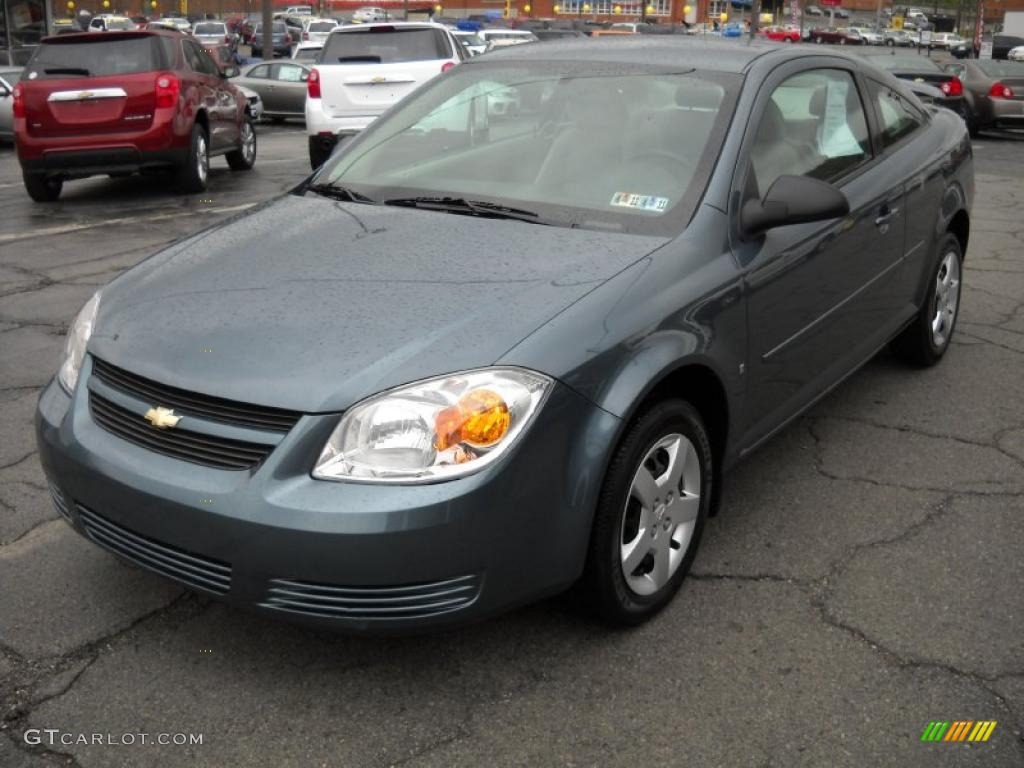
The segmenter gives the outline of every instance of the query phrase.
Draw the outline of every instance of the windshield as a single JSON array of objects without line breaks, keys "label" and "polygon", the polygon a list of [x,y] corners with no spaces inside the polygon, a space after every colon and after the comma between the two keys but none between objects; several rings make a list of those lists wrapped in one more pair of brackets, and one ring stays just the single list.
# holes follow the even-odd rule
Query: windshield
[{"label": "windshield", "polygon": [[106,24],[106,29],[111,31],[120,30],[131,30],[135,28],[135,24],[128,19],[107,19]]},{"label": "windshield", "polygon": [[475,33],[456,32],[455,34],[464,45],[473,46],[485,46],[486,42]]},{"label": "windshield", "polygon": [[423,89],[374,124],[320,170],[313,183],[343,186],[375,201],[416,196],[484,201],[534,212],[548,224],[667,235],[682,230],[704,188],[731,113],[736,77],[717,73],[662,73],[616,66],[614,71],[601,72],[602,65],[591,62],[463,65]]},{"label": "windshield", "polygon": [[226,25],[215,23],[202,23],[195,26],[193,32],[196,35],[226,35]]},{"label": "windshield", "polygon": [[297,60],[302,60],[315,61],[319,55],[322,49],[321,47],[307,47],[303,48],[300,48],[295,51],[293,58]]},{"label": "windshield", "polygon": [[[286,25],[281,22],[274,22],[271,28],[273,34],[286,34]],[[263,30],[262,24],[258,24],[254,30],[254,34],[261,34]]]},{"label": "windshield", "polygon": [[987,75],[995,77],[1024,77],[1024,63],[1017,62],[990,60],[979,60],[975,62],[980,69]]}]

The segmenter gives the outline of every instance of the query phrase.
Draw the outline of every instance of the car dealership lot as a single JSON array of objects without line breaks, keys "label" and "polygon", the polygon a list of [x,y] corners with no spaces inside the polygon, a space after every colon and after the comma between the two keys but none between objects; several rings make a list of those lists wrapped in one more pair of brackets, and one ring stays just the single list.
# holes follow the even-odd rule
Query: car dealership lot
[{"label": "car dealership lot", "polygon": [[[727,485],[721,514],[711,520],[691,578],[661,616],[635,631],[609,631],[577,610],[571,595],[456,632],[391,641],[353,639],[265,621],[184,592],[81,541],[52,510],[36,458],[31,419],[38,390],[57,367],[67,323],[93,290],[158,247],[290,189],[308,168],[302,128],[260,126],[257,168],[244,177],[230,175],[223,160],[214,161],[207,194],[176,196],[154,178],[94,179],[69,183],[59,203],[40,207],[27,199],[11,149],[0,150],[0,536],[0,758],[0,765],[65,764],[65,754],[81,765],[291,765],[635,765],[651,757],[669,765],[1018,765],[1024,758],[1024,606],[1019,599],[1024,523],[1024,238],[1024,138],[989,135],[976,141],[977,192],[956,346],[938,367],[918,374],[883,354],[737,470]],[[24,745],[24,730],[51,728],[70,734],[202,733],[201,746]],[[920,744],[921,731],[934,719],[999,721],[986,744]]]}]

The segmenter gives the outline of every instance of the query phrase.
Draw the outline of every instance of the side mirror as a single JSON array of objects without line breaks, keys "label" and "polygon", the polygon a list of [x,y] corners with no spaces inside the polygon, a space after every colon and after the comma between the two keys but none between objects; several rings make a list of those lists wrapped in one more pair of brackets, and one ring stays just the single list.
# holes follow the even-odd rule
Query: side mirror
[{"label": "side mirror", "polygon": [[805,176],[783,175],[776,179],[762,200],[749,200],[743,206],[740,216],[741,229],[745,235],[752,236],[776,227],[831,219],[846,216],[849,212],[849,204],[844,194],[831,184]]},{"label": "side mirror", "polygon": [[223,78],[228,79],[236,77],[239,75],[239,69],[234,66],[228,66],[223,69],[221,73]]}]

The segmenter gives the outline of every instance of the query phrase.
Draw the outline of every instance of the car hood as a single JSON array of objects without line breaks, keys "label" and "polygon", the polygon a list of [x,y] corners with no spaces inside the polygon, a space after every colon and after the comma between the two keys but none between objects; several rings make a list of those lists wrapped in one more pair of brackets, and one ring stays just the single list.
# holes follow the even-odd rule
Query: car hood
[{"label": "car hood", "polygon": [[89,352],[115,365],[163,384],[244,402],[308,412],[336,412],[369,395],[409,381],[488,365],[577,299],[666,242],[663,238],[571,229],[400,208],[340,203],[321,198],[288,196],[167,248],[105,287]]}]

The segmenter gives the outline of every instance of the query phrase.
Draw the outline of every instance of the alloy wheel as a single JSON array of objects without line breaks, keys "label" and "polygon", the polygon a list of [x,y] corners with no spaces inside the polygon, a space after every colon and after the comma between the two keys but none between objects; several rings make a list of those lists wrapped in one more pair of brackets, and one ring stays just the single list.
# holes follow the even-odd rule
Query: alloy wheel
[{"label": "alloy wheel", "polygon": [[256,140],[254,131],[252,125],[247,121],[243,123],[242,132],[242,152],[244,159],[247,164],[251,164],[255,158],[256,146]]},{"label": "alloy wheel", "polygon": [[944,257],[937,272],[932,324],[932,340],[935,347],[940,348],[947,342],[954,324],[958,307],[960,287],[960,263],[958,255],[954,252],[949,252]]},{"label": "alloy wheel", "polygon": [[637,595],[651,595],[666,585],[682,563],[692,539],[701,504],[701,468],[698,452],[689,439],[677,432],[660,438],[649,448],[634,475],[623,514],[620,535],[620,561],[626,584]]},{"label": "alloy wheel", "polygon": [[201,134],[197,137],[196,148],[196,165],[197,176],[202,183],[206,183],[209,167],[209,161],[207,145],[205,137]]}]

